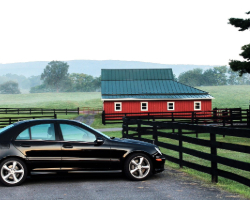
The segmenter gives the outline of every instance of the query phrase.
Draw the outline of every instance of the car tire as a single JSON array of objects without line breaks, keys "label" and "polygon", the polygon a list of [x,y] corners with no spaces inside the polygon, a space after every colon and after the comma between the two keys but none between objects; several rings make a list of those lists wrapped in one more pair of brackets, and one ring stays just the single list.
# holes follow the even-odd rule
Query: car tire
[{"label": "car tire", "polygon": [[124,164],[124,173],[128,179],[135,181],[141,181],[147,179],[152,173],[152,167],[153,167],[151,159],[146,155],[142,153],[136,153],[131,155],[126,159],[126,160]]},{"label": "car tire", "polygon": [[26,178],[28,173],[26,165],[23,161],[17,158],[11,158],[4,160],[0,165],[0,182],[6,186],[16,186],[20,185],[24,182]]}]

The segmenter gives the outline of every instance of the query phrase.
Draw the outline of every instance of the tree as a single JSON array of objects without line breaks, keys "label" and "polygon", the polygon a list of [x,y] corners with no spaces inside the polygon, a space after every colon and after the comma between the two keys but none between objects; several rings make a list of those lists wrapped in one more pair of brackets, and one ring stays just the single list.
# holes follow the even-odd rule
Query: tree
[{"label": "tree", "polygon": [[[250,73],[250,44],[242,46],[242,51],[243,51],[240,55],[247,61],[230,60],[229,64],[231,69],[238,72],[241,77],[244,73]],[[238,28],[240,28],[239,31],[244,31],[250,28],[250,19],[244,19],[234,18],[230,18],[228,23]],[[250,11],[246,13],[246,14],[250,14]]]},{"label": "tree", "polygon": [[53,61],[49,63],[48,64],[41,75],[41,80],[43,80],[45,85],[54,89],[56,89],[56,90],[58,93],[60,89],[64,87],[65,84],[64,84],[67,80],[69,75],[68,72],[69,65],[65,62],[59,61]]},{"label": "tree", "polygon": [[185,71],[187,72],[183,72],[179,75],[178,80],[181,83],[191,86],[199,86],[203,85],[203,75],[202,77],[203,70],[199,68],[196,68],[196,69]]},{"label": "tree", "polygon": [[0,93],[3,94],[19,94],[21,93],[18,87],[18,83],[13,81],[8,81],[0,85]]}]

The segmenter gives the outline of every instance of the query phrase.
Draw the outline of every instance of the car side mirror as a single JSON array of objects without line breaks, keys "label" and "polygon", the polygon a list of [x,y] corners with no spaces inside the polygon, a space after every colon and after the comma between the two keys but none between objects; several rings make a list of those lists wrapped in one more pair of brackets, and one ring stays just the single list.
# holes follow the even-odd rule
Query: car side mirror
[{"label": "car side mirror", "polygon": [[97,138],[96,140],[96,144],[99,145],[103,144],[104,142],[105,141],[101,138]]}]

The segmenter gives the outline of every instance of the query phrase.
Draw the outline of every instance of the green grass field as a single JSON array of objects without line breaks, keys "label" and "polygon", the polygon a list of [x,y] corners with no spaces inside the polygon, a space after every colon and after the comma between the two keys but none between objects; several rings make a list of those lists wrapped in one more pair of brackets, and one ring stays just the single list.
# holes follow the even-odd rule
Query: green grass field
[{"label": "green grass field", "polygon": [[249,107],[250,93],[250,85],[242,85],[236,86],[238,85],[235,85],[231,86],[211,86],[197,87],[198,89],[206,91],[210,93],[215,99],[212,100],[212,107],[215,108],[215,107],[220,108],[238,108],[240,107],[244,109],[248,109]]},{"label": "green grass field", "polygon": [[[101,94],[100,92],[76,92],[74,93],[43,93],[21,94],[0,94],[0,107],[4,107],[11,108],[9,107],[20,108],[30,107],[47,108],[70,108],[83,107],[98,108],[102,107]],[[213,101],[213,107],[224,108],[237,108],[241,107],[245,109],[249,107],[250,93],[250,85],[242,85],[240,86],[211,86],[197,87],[197,88],[208,92],[215,98]]]},{"label": "green grass field", "polygon": [[[220,177],[219,176],[217,186],[218,186],[231,192],[238,193],[250,199],[250,191],[249,187],[234,181]],[[218,149],[218,155],[224,157],[250,163],[250,155],[248,154],[231,151],[228,150]],[[245,145],[250,146],[250,139],[244,139],[236,137],[232,137],[226,136],[224,139],[223,136],[217,136],[217,141],[222,142],[228,143]],[[207,183],[211,184],[211,175],[204,173],[185,167],[180,170],[188,173],[197,178],[201,179]],[[202,165],[210,167],[211,166],[211,162],[187,154],[183,154],[183,160],[187,161]],[[250,179],[250,172],[245,171],[233,168],[218,164],[218,168],[222,170],[228,171],[242,176]],[[185,147],[207,153],[210,153],[210,148],[200,146],[184,142],[182,147]],[[170,156],[178,158],[179,154],[178,152],[163,148],[160,148],[162,152]],[[159,142],[169,143],[178,146],[178,141],[170,139],[159,137]],[[107,135],[111,137],[117,137],[121,139],[122,135],[121,131],[117,131],[113,132],[103,132]],[[180,169],[179,165],[166,161],[166,165],[176,169]],[[209,140],[209,134],[199,134],[199,139]],[[143,138],[151,139],[152,141],[152,136],[143,136]],[[186,135],[191,137],[195,137],[194,133],[193,135]]]},{"label": "green grass field", "polygon": [[[53,108],[57,109],[62,108],[67,108],[71,109],[79,107],[83,107],[98,108],[102,107],[101,94],[98,92],[94,92],[84,93],[79,92],[75,93],[51,93],[29,94],[22,94],[10,95],[0,94],[0,108],[6,107],[7,108]],[[250,91],[250,86],[246,85],[241,86],[215,86],[197,87],[200,89],[209,92],[214,98],[212,107],[223,108],[238,108],[249,109]],[[250,189],[242,184],[226,179],[220,177],[218,185],[221,187],[230,191],[242,194],[249,198],[250,198]],[[250,162],[250,155],[246,154],[223,150],[219,150],[218,153],[223,156],[243,161]],[[183,168],[181,170],[206,181],[211,183],[211,176],[188,168]],[[110,128],[117,127],[122,128],[121,124],[102,125],[101,120],[101,115],[99,114],[95,116],[95,121],[91,126],[94,128]],[[235,143],[236,144],[250,145],[250,140],[241,139],[233,137],[227,137],[225,138],[218,138],[223,142]],[[184,154],[184,158],[185,160],[197,163],[201,163],[207,167],[211,164],[207,161]],[[241,170],[237,170],[221,165],[218,168],[237,173],[250,178],[250,173]],[[196,149],[205,152],[209,152],[209,149],[201,146],[185,143],[184,146],[190,148]],[[173,151],[161,148],[164,153],[172,156],[177,157],[178,153]],[[78,115],[58,115],[58,118],[63,119],[74,119]],[[121,137],[122,136],[120,131],[118,132],[105,132],[108,136]],[[173,140],[163,138],[159,138],[160,141],[176,144],[178,143]],[[179,168],[179,166],[173,163],[166,162],[167,165],[174,168]],[[208,135],[205,134],[198,136],[203,139],[208,139]],[[7,117],[7,115],[0,115],[0,117]]]},{"label": "green grass field", "polygon": [[77,92],[73,93],[42,93],[20,94],[0,94],[0,108],[53,108],[58,109],[62,108],[66,108],[71,109],[79,107],[86,107],[97,108],[102,107],[101,96],[100,92]]}]

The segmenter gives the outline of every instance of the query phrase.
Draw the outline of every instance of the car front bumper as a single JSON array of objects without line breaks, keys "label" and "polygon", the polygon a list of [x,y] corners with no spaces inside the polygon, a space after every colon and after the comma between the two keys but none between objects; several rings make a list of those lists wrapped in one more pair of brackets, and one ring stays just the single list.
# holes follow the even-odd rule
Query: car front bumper
[{"label": "car front bumper", "polygon": [[162,155],[161,155],[157,154],[159,155],[154,156],[153,160],[154,159],[153,163],[154,167],[153,173],[159,173],[163,171],[164,171],[165,159],[166,158]]}]

